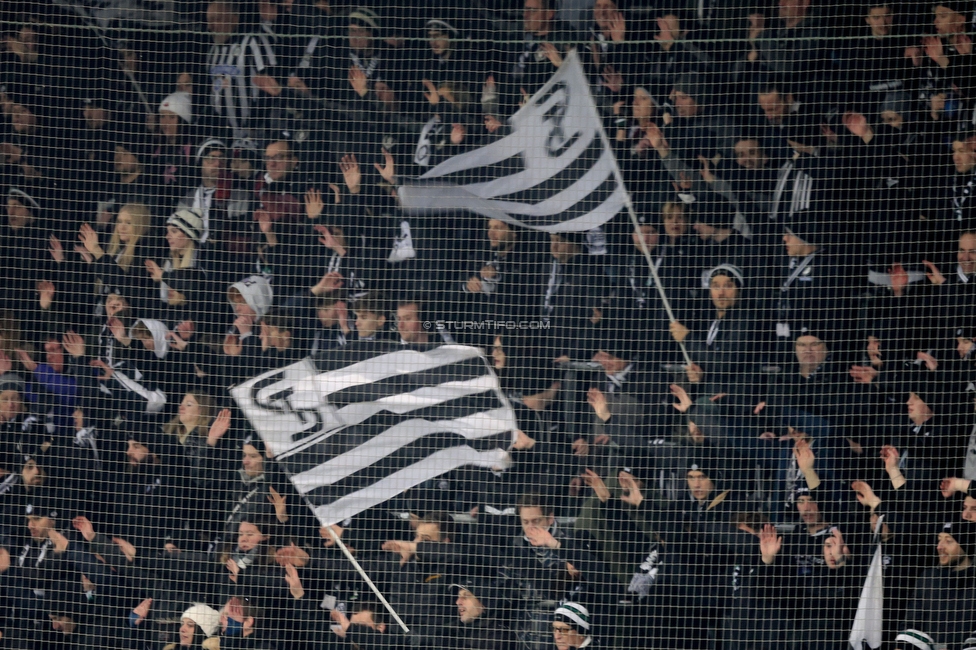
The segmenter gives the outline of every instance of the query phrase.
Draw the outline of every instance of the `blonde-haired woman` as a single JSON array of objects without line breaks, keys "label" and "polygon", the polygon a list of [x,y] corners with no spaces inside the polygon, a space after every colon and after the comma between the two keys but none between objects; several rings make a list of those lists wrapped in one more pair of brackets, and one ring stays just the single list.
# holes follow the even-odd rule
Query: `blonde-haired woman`
[{"label": "blonde-haired woman", "polygon": [[182,307],[195,296],[188,295],[186,287],[197,286],[204,276],[198,260],[200,243],[204,232],[204,224],[201,210],[194,208],[184,208],[173,213],[167,221],[166,239],[169,249],[169,258],[160,266],[156,261],[146,259],[145,266],[152,280],[157,284],[160,301],[171,307]]},{"label": "blonde-haired woman", "polygon": [[103,304],[106,294],[117,293],[136,305],[147,298],[153,286],[143,275],[134,273],[133,260],[153,254],[148,235],[152,217],[148,206],[138,203],[130,203],[120,207],[107,249],[100,244],[98,232],[88,222],[80,226],[78,238],[81,244],[74,248],[87,264],[91,285],[94,289],[99,305]]},{"label": "blonde-haired woman", "polygon": [[[200,391],[192,390],[185,393],[178,408],[178,414],[163,427],[164,433],[175,437],[182,450],[182,469],[179,473],[187,482],[188,487],[194,490],[205,490],[199,494],[208,494],[217,487],[216,478],[221,475],[227,456],[225,445],[220,445],[221,440],[228,430],[231,422],[231,411],[225,408],[213,418],[214,405],[212,397]],[[193,525],[201,532],[212,534],[222,522],[216,512],[217,500],[205,500],[207,505],[201,509]]]}]

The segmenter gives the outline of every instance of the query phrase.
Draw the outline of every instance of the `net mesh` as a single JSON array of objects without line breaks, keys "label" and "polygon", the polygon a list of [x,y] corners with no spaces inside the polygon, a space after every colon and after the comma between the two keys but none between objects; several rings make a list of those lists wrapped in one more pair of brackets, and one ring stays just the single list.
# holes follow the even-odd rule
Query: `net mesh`
[{"label": "net mesh", "polygon": [[375,3],[320,1],[13,0],[0,4],[0,172],[7,202],[0,229],[0,648],[467,648],[840,649],[965,650],[976,646],[976,500],[966,494],[976,473],[973,349],[976,345],[976,69],[973,3],[696,0],[494,0]]}]

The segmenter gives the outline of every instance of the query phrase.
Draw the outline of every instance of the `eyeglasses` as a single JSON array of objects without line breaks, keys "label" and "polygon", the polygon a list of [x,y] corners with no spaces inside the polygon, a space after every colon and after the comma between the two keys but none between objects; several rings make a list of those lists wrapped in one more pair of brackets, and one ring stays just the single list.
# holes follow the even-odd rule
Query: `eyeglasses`
[{"label": "eyeglasses", "polygon": [[271,156],[265,155],[264,158],[265,161],[276,161],[280,162],[283,161],[288,160],[291,156],[290,152],[286,152],[282,153],[279,153]]},{"label": "eyeglasses", "polygon": [[567,625],[562,625],[558,626],[553,624],[552,630],[553,634],[557,634],[564,635],[570,633],[573,629]]},{"label": "eyeglasses", "polygon": [[805,343],[796,343],[795,346],[798,349],[821,349],[826,347],[825,342],[821,341]]}]

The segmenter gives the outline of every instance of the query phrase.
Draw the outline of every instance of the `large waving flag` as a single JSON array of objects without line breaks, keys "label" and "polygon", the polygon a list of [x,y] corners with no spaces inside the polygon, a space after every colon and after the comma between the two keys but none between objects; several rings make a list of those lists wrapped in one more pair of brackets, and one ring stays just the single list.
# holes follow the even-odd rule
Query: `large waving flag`
[{"label": "large waving flag", "polygon": [[626,196],[614,156],[603,133],[601,122],[577,53],[572,51],[556,73],[510,120],[513,132],[491,144],[450,158],[415,180],[408,181],[398,189],[403,209],[411,214],[466,210],[528,228],[550,232],[576,232],[590,230],[608,221],[624,207]]},{"label": "large waving flag", "polygon": [[267,447],[323,525],[331,525],[381,503],[429,479],[466,465],[505,470],[511,462],[508,450],[514,442],[516,427],[514,412],[500,390],[497,378],[477,348],[450,344],[419,351],[394,344],[353,344],[258,376],[232,389],[231,393]]}]

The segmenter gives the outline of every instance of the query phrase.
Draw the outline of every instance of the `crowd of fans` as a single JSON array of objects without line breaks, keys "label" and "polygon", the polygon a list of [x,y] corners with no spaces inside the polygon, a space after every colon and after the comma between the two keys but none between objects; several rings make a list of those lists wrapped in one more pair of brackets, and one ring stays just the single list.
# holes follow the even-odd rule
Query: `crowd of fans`
[{"label": "crowd of fans", "polygon": [[[0,648],[525,648],[837,649],[869,638],[899,650],[976,649],[976,499],[967,493],[976,473],[976,69],[973,2],[599,0],[574,14],[548,0],[487,4],[430,2],[343,6],[329,0],[174,2],[53,0],[2,4],[0,171],[7,198],[0,238]],[[483,347],[518,418],[509,471],[455,470],[338,525],[321,528],[229,397],[229,386],[336,347],[382,345],[424,348],[450,342]],[[508,118],[551,77],[572,47],[578,50],[635,208],[586,233],[545,234],[466,214],[415,217],[398,209],[397,182],[509,134]],[[409,629],[404,633],[337,546],[344,541]]]}]

